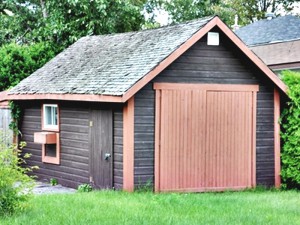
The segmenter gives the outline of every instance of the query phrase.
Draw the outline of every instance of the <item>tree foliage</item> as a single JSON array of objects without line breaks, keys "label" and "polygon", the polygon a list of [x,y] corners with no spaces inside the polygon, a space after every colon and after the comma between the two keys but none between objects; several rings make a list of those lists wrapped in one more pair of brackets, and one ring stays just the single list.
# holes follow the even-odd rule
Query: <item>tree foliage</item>
[{"label": "tree foliage", "polygon": [[88,35],[95,35],[113,33],[124,32],[141,29],[140,28],[143,21],[143,17],[140,12],[140,8],[129,1],[113,0],[80,0],[82,1],[74,0],[59,0],[55,1],[47,1],[46,5],[45,5],[47,13],[46,18],[44,17],[36,31],[36,36],[40,38],[40,41],[50,41],[65,47],[74,42],[80,37]]},{"label": "tree foliage", "polygon": [[36,6],[32,1],[18,0],[5,0],[0,2],[0,28],[1,26],[0,35],[0,46],[8,43],[15,42],[19,42],[23,41],[23,43],[30,40],[25,37],[31,36],[33,31],[38,23],[40,18],[40,12]]},{"label": "tree foliage", "polygon": [[[8,0],[0,5],[1,18],[0,25],[2,28],[0,35],[0,44],[13,40],[22,43],[29,43],[45,41],[52,43],[61,50],[74,42],[80,37],[88,35],[95,35],[111,33],[131,31],[140,29],[144,21],[141,12],[141,8],[145,0],[58,0],[54,1],[36,0]],[[2,12],[5,7],[15,14],[12,17]]]},{"label": "tree foliage", "polygon": [[[150,0],[146,2],[145,8],[148,13],[152,13],[157,9],[166,11],[169,15],[170,19],[170,22],[175,23],[190,20],[207,16],[215,14],[214,13],[214,7],[219,4],[220,4],[221,0],[204,0],[206,1],[200,0],[174,0],[170,1],[166,0]],[[155,15],[154,13],[151,19],[155,19]]]},{"label": "tree foliage", "polygon": [[257,20],[264,19],[267,12],[274,13],[276,17],[282,13],[285,14],[289,12],[293,9],[293,5],[295,2],[299,2],[299,0],[242,0],[226,0],[222,2],[222,6],[219,10],[219,14],[220,13],[226,14],[229,19],[230,17],[231,24],[233,24],[234,16],[238,14],[239,20],[239,25],[246,25]]},{"label": "tree foliage", "polygon": [[171,0],[173,1],[165,0],[151,0],[147,1],[146,8],[147,13],[153,13],[156,9],[160,9],[166,11],[170,16],[171,22],[175,23],[188,20],[199,18],[210,15],[218,15],[229,25],[233,25],[235,15],[239,15],[239,21],[240,25],[245,25],[257,20],[264,18],[266,12],[274,12],[276,16],[281,12],[287,13],[293,9],[293,3],[300,1],[298,0],[222,0],[224,1],[216,0]]},{"label": "tree foliage", "polygon": [[88,35],[95,35],[139,30],[144,22],[144,18],[141,12],[145,0],[47,0],[5,0],[0,2],[0,63],[0,91],[4,90],[15,85],[23,79],[45,64],[48,60],[81,37]]},{"label": "tree foliage", "polygon": [[283,112],[281,118],[281,122],[283,129],[281,133],[281,137],[283,141],[282,154],[281,152],[282,169],[281,174],[284,187],[291,188],[300,188],[300,125],[299,127],[300,121],[300,73],[288,71],[284,71],[282,74],[283,81],[287,84],[288,88],[288,92],[289,100],[286,107]]},{"label": "tree foliage", "polygon": [[19,83],[23,79],[45,64],[48,61],[55,55],[55,51],[53,50],[51,45],[47,43],[40,43],[29,45],[20,45],[12,43],[12,44],[3,45],[0,49],[0,90],[5,90]]}]

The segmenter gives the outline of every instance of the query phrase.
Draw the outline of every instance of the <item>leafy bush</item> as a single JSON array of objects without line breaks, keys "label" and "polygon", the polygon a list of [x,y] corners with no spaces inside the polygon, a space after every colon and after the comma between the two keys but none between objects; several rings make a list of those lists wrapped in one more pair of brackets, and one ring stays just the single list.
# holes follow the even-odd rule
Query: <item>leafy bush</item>
[{"label": "leafy bush", "polygon": [[22,80],[41,67],[49,60],[54,57],[55,53],[50,45],[46,43],[38,43],[31,45],[23,45],[11,44],[5,45],[0,47],[0,92],[18,84]]},{"label": "leafy bush", "polygon": [[77,191],[80,192],[91,192],[92,190],[92,186],[89,184],[82,184],[78,186]]},{"label": "leafy bush", "polygon": [[31,191],[34,183],[32,177],[28,176],[27,173],[32,171],[33,167],[22,167],[21,164],[24,164],[26,158],[31,156],[28,154],[24,154],[21,158],[21,149],[25,146],[24,142],[19,145],[19,150],[16,145],[12,145],[8,147],[4,144],[0,144],[0,207],[0,216],[9,215],[26,207],[27,201],[31,195]]},{"label": "leafy bush", "polygon": [[281,122],[283,129],[281,133],[281,136],[283,140],[283,144],[281,156],[282,168],[281,173],[283,184],[283,188],[300,188],[300,73],[289,71],[284,71],[282,74],[282,79],[288,87],[288,91],[289,101],[287,102],[287,106],[284,110],[281,116]]}]

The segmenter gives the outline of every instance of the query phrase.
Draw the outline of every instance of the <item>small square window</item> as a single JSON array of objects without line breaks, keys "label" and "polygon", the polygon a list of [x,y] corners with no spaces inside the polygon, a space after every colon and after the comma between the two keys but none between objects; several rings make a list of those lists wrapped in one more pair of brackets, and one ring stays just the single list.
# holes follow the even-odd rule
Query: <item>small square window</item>
[{"label": "small square window", "polygon": [[219,33],[215,32],[208,32],[207,37],[207,45],[218,46],[220,41],[219,38]]},{"label": "small square window", "polygon": [[44,104],[43,107],[43,129],[50,130],[58,130],[58,106],[55,104]]}]

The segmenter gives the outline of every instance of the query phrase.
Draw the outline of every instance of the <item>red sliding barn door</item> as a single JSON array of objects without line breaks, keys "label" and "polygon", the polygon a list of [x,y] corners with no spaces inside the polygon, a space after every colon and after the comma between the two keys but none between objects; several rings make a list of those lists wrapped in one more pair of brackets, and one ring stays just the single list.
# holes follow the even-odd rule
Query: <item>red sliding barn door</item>
[{"label": "red sliding barn door", "polygon": [[156,191],[195,191],[237,189],[255,186],[255,142],[256,92],[259,88],[255,85],[229,85],[173,84],[155,84],[156,94],[156,129],[155,170],[155,185]]}]

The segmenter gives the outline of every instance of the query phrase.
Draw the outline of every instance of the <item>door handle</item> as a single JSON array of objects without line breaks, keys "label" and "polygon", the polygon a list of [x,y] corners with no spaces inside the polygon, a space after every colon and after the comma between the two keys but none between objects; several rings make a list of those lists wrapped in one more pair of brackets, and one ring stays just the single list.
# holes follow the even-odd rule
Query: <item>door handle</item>
[{"label": "door handle", "polygon": [[110,157],[111,159],[111,154],[109,153],[105,153],[104,158],[107,162],[109,159]]}]

